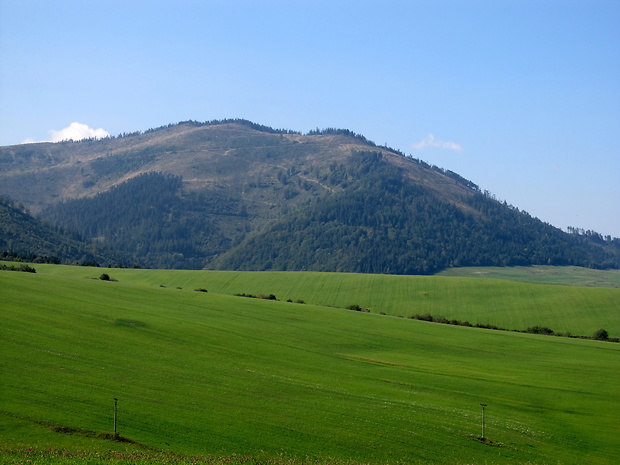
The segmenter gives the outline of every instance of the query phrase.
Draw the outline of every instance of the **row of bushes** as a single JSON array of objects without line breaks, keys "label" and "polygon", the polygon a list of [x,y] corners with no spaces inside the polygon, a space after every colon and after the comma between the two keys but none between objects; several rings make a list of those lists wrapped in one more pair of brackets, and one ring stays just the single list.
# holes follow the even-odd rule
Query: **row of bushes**
[{"label": "row of bushes", "polygon": [[427,313],[422,315],[418,314],[408,317],[412,319],[437,323],[463,326],[487,329],[518,332],[534,334],[551,335],[563,337],[586,339],[590,339],[613,342],[620,342],[620,338],[609,338],[608,332],[604,329],[600,329],[594,332],[591,337],[583,336],[575,336],[570,333],[557,333],[548,327],[540,326],[535,326],[529,327],[525,330],[510,330],[490,324],[483,324],[479,323],[473,324],[467,321],[462,321],[454,319],[452,320],[442,317],[434,317],[429,313]]},{"label": "row of bushes", "polygon": [[[525,330],[510,330],[491,324],[484,324],[480,323],[472,324],[468,321],[463,321],[454,319],[450,320],[444,317],[436,317],[428,313],[423,314],[416,314],[407,318],[430,322],[478,328],[505,331],[509,331],[536,334],[585,339],[592,339],[601,341],[616,342],[620,342],[620,338],[609,338],[608,332],[602,328],[594,332],[591,337],[583,336],[575,336],[569,333],[557,333],[548,327],[540,326],[535,326],[529,327]],[[346,306],[346,309],[351,310],[365,312],[370,312],[369,308],[364,308],[356,304]],[[386,312],[380,312],[381,315],[386,315]]]},{"label": "row of bushes", "polygon": [[251,294],[242,293],[238,293],[233,295],[241,297],[253,298],[271,300],[278,300],[274,294],[270,294],[268,295],[262,294],[262,293],[257,295]]},{"label": "row of bushes", "polygon": [[36,269],[27,265],[22,263],[23,264],[17,265],[10,265],[0,264],[0,270],[11,271],[16,271],[25,272],[36,273]]},{"label": "row of bushes", "polygon": [[367,313],[371,311],[367,308],[364,308],[356,304],[354,304],[346,307],[347,310],[351,310],[356,311],[365,312]]},{"label": "row of bushes", "polygon": [[[273,294],[263,294],[263,293],[256,295],[252,294],[240,293],[236,293],[235,296],[242,297],[253,298],[279,301],[275,295]],[[305,304],[305,300],[298,299],[293,302],[301,304]],[[287,298],[286,302],[292,303],[293,301],[294,300],[288,299]]]}]

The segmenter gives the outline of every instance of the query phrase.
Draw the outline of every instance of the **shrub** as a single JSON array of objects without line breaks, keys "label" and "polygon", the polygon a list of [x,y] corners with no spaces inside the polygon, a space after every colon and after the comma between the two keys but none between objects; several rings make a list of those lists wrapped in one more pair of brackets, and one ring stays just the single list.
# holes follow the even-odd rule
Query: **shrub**
[{"label": "shrub", "polygon": [[267,294],[261,293],[257,296],[260,299],[273,300],[277,300],[276,296],[273,294],[265,295]]},{"label": "shrub", "polygon": [[600,329],[595,331],[593,335],[594,340],[607,341],[609,338],[608,332],[604,329]]},{"label": "shrub", "polygon": [[251,298],[257,298],[257,296],[252,294],[241,293],[237,293],[233,295],[237,296]]},{"label": "shrub", "polygon": [[208,292],[207,289],[203,288],[198,288],[194,290],[198,292],[202,292],[206,293]]},{"label": "shrub", "polygon": [[474,326],[477,328],[488,329],[496,330],[500,330],[503,328],[500,328],[495,325],[490,324],[476,323]]},{"label": "shrub", "polygon": [[25,264],[20,264],[19,266],[11,265],[6,265],[2,264],[1,266],[0,264],[0,270],[15,271],[25,272],[36,273],[36,269]]},{"label": "shrub", "polygon": [[346,307],[346,309],[351,310],[357,311],[361,311],[361,307],[358,305],[357,304],[353,304]]},{"label": "shrub", "polygon": [[110,275],[106,273],[102,273],[99,277],[100,280],[105,281],[110,281],[111,279]]},{"label": "shrub", "polygon": [[535,327],[528,327],[526,331],[528,333],[549,335],[554,334],[554,331],[549,328],[545,327],[537,326],[533,326]]}]

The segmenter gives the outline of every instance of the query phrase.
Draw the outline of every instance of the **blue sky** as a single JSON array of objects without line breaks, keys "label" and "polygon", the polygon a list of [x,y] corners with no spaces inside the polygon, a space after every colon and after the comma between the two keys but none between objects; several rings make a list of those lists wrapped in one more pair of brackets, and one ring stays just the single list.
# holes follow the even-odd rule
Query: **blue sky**
[{"label": "blue sky", "polygon": [[205,121],[224,118],[243,118],[269,126],[303,131],[329,127],[346,128],[433,164],[456,172],[509,203],[557,227],[576,226],[620,238],[620,3],[616,0],[451,0],[166,0],[53,0],[0,0],[0,145],[49,140],[69,133],[60,131],[76,123],[112,134],[143,130],[185,120]]}]

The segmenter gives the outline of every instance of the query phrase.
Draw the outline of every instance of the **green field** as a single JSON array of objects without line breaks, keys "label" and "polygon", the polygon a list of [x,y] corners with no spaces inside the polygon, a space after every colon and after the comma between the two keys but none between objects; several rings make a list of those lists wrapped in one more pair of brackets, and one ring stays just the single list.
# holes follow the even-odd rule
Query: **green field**
[{"label": "green field", "polygon": [[[548,327],[556,332],[588,337],[601,328],[606,329],[611,337],[620,337],[620,288],[571,286],[500,279],[483,279],[467,277],[407,276],[337,273],[295,272],[246,272],[110,269],[78,267],[59,267],[52,265],[35,265],[39,273],[81,280],[98,277],[105,270],[122,285],[140,286],[149,289],[161,287],[188,290],[203,288],[212,293],[231,295],[238,294],[273,294],[280,300],[304,301],[309,304],[342,308],[355,304],[368,308],[373,313],[405,317],[429,313],[434,316],[482,324],[490,324],[510,330],[523,330],[533,326]],[[555,267],[545,275],[554,280]]]},{"label": "green field", "polygon": [[450,268],[438,274],[438,276],[463,277],[481,277],[516,280],[522,281],[572,285],[598,287],[620,287],[620,270],[600,270],[571,266],[518,266],[516,267],[472,267]]},{"label": "green field", "polygon": [[[483,306],[493,306],[489,316],[522,309],[524,326],[540,324],[526,319],[563,306],[563,310],[547,317],[552,328],[570,327],[573,319],[590,328],[606,327],[612,337],[618,336],[619,290],[464,278],[414,277],[309,273],[252,273],[101,269],[36,264],[37,274],[0,271],[2,358],[0,362],[0,457],[7,463],[152,463],[193,463],[194,458],[178,459],[161,451],[204,457],[200,463],[430,463],[461,464],[523,463],[542,464],[613,464],[620,452],[620,344],[441,325],[392,316],[412,307],[414,312],[460,312],[472,322],[487,317]],[[104,440],[100,434],[113,432],[113,400],[118,400],[118,433],[138,444]],[[234,293],[275,294],[280,301],[234,297]],[[486,442],[480,441],[481,403],[486,403]],[[352,303],[370,307],[373,313],[352,312],[340,308]],[[105,271],[118,281],[110,282],[92,279]],[[305,305],[284,300],[305,300]]]}]

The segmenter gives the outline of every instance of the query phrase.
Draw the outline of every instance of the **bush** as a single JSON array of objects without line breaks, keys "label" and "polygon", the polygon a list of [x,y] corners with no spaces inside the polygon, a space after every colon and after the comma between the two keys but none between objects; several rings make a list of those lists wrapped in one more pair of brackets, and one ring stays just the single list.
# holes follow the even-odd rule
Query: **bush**
[{"label": "bush", "polygon": [[595,331],[593,335],[594,340],[607,341],[609,338],[608,332],[604,329],[600,329]]},{"label": "bush", "polygon": [[361,307],[359,305],[355,304],[345,307],[347,308],[345,309],[369,313],[370,311],[370,309]]},{"label": "bush", "polygon": [[537,326],[533,326],[535,327],[528,327],[526,331],[527,333],[538,334],[550,335],[554,334],[554,331],[549,328],[545,327]]},{"label": "bush", "polygon": [[111,281],[111,277],[106,273],[102,273],[99,277],[100,280],[107,281]]},{"label": "bush", "polygon": [[252,294],[241,293],[237,293],[233,295],[236,296],[251,298],[257,298],[257,296]]},{"label": "bush", "polygon": [[6,265],[2,264],[1,266],[0,264],[0,270],[15,271],[25,272],[36,273],[36,269],[25,264],[20,264],[19,266],[11,265]]},{"label": "bush", "polygon": [[194,290],[198,292],[202,292],[206,293],[208,292],[207,289],[203,288],[198,288]]}]

